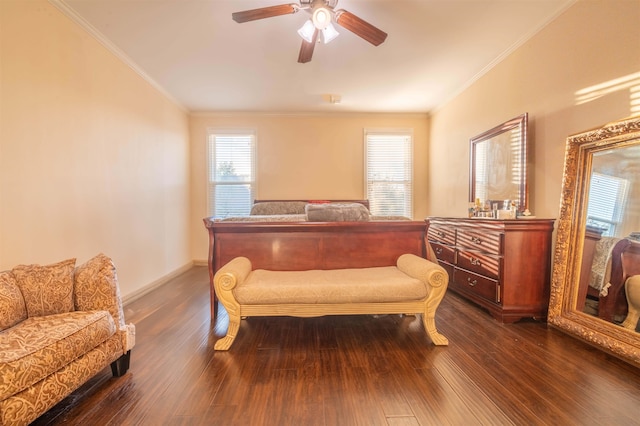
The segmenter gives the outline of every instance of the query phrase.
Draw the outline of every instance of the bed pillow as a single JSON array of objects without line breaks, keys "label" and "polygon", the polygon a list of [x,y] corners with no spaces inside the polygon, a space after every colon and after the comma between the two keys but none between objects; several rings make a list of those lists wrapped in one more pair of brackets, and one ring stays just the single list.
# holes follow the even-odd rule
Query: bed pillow
[{"label": "bed pillow", "polygon": [[306,202],[300,201],[270,201],[268,202],[263,202],[255,203],[250,211],[250,215],[272,215],[295,214],[304,214],[305,210]]},{"label": "bed pillow", "polygon": [[17,284],[21,291],[25,301],[28,317],[51,315],[74,311],[73,294],[74,271],[76,259],[74,258],[50,265],[19,265],[12,269]]},{"label": "bed pillow", "polygon": [[319,222],[329,222],[360,221],[369,221],[370,218],[369,211],[365,206],[359,203],[332,203],[328,204],[307,204],[305,209],[308,221]]}]

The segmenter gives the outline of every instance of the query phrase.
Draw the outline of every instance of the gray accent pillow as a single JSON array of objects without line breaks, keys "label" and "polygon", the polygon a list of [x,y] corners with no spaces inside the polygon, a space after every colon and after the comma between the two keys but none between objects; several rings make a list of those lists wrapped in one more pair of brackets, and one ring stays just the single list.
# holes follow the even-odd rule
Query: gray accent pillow
[{"label": "gray accent pillow", "polygon": [[308,221],[317,222],[327,222],[364,221],[369,221],[370,217],[369,210],[363,205],[359,203],[327,203],[323,204],[307,204],[305,208]]}]

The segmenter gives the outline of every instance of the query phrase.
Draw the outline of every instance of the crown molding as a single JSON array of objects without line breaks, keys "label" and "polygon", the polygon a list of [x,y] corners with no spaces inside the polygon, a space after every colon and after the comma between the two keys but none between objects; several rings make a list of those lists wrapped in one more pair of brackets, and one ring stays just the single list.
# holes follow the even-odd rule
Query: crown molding
[{"label": "crown molding", "polygon": [[87,21],[63,0],[49,0],[47,1],[59,10],[66,16],[81,27],[101,44],[117,58],[135,72],[155,89],[186,113],[190,113],[188,109],[157,82],[152,78],[125,53],[96,28]]},{"label": "crown molding", "polygon": [[510,47],[499,55],[475,75],[459,88],[442,101],[441,103],[431,110],[431,114],[438,112],[444,108],[447,103],[454,99],[470,87],[486,74],[530,40],[561,15],[574,5],[579,0],[571,0],[558,9],[553,15],[549,16],[546,20],[514,42]]}]

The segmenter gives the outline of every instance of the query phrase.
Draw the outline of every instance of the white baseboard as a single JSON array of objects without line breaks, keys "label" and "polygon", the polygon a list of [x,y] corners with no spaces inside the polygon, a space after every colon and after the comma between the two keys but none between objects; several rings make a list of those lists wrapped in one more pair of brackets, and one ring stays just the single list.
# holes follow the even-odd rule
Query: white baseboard
[{"label": "white baseboard", "polygon": [[164,284],[177,276],[182,274],[187,271],[195,265],[197,265],[196,261],[192,261],[188,263],[164,276],[137,290],[127,295],[122,297],[123,306],[134,301]]}]

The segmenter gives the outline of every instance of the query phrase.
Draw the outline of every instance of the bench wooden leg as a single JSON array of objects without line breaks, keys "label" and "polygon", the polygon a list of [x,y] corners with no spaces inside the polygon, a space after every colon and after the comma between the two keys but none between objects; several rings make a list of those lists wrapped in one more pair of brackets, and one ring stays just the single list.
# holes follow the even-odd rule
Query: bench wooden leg
[{"label": "bench wooden leg", "polygon": [[448,276],[445,272],[433,274],[432,280],[430,280],[431,286],[430,292],[425,304],[425,310],[423,314],[423,324],[427,333],[435,345],[448,345],[448,339],[437,331],[435,320],[435,313],[446,292],[448,281]]},{"label": "bench wooden leg", "polygon": [[423,317],[423,321],[424,327],[428,335],[432,341],[436,345],[448,345],[448,339],[437,331],[435,323],[435,317],[428,318],[426,314]]},{"label": "bench wooden leg", "polygon": [[226,336],[220,339],[215,343],[214,348],[216,350],[228,350],[233,343],[236,337],[237,333],[239,329],[241,319],[239,315],[228,312],[229,316],[229,322],[227,331]]},{"label": "bench wooden leg", "polygon": [[240,310],[240,306],[234,297],[231,291],[223,286],[219,286],[218,296],[228,315],[228,325],[226,335],[215,343],[214,350],[228,350],[233,343],[239,330],[241,319]]}]

